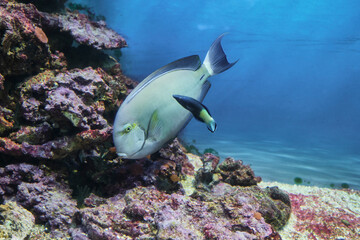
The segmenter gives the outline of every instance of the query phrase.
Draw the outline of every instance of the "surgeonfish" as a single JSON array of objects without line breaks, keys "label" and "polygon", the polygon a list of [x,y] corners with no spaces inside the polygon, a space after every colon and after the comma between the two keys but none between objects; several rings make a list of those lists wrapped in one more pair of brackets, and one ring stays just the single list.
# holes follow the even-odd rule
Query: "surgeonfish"
[{"label": "surgeonfish", "polygon": [[216,129],[217,125],[215,121],[210,114],[210,113],[206,106],[201,103],[195,99],[194,99],[190,97],[177,95],[173,95],[173,96],[183,107],[191,112],[195,118],[196,119],[202,122],[206,123],[208,129],[213,133]]},{"label": "surgeonfish", "polygon": [[229,63],[223,50],[221,44],[221,40],[224,35],[220,35],[214,42],[208,52],[202,65],[199,56],[195,55],[183,58],[173,62],[159,69],[148,76],[139,84],[134,89],[127,97],[121,105],[116,115],[113,128],[113,139],[118,156],[130,159],[136,159],[144,157],[157,151],[166,143],[170,140],[176,137],[179,132],[187,125],[191,118],[191,113],[180,105],[173,97],[173,95],[182,95],[195,99],[201,103],[210,88],[210,84],[207,80],[209,77],[222,72],[233,66],[237,62]]}]

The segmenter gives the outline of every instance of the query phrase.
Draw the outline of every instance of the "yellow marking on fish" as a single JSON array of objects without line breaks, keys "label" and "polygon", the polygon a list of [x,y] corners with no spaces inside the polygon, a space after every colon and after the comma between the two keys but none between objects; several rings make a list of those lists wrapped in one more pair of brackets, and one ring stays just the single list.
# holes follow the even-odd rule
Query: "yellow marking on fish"
[{"label": "yellow marking on fish", "polygon": [[213,119],[206,110],[207,109],[202,109],[200,112],[199,117],[207,124],[209,124],[212,120],[213,122]]},{"label": "yellow marking on fish", "polygon": [[135,123],[132,124],[128,124],[124,127],[126,128],[119,133],[122,135],[126,134],[128,133],[138,125]]}]

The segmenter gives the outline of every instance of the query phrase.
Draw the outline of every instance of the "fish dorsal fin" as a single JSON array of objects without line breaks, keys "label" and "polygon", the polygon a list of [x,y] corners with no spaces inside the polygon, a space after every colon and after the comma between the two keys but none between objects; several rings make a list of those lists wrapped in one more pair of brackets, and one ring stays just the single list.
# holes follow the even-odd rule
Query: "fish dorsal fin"
[{"label": "fish dorsal fin", "polygon": [[169,72],[177,70],[189,70],[196,71],[201,65],[201,61],[198,55],[194,55],[186,57],[185,57],[168,64],[164,66],[152,73],[148,76],[140,83],[137,86],[130,94],[123,103],[127,103],[129,102],[143,89],[153,81],[163,75]]}]

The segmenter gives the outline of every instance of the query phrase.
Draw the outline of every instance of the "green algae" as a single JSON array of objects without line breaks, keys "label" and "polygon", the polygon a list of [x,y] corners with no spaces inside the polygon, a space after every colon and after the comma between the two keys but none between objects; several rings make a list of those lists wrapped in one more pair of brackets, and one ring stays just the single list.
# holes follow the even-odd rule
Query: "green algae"
[{"label": "green algae", "polygon": [[196,142],[195,140],[192,140],[192,143],[190,144],[182,142],[183,145],[189,154],[190,153],[200,156],[207,153],[210,153],[216,156],[219,156],[219,152],[213,148],[209,147],[210,148],[207,148],[202,152],[195,146]]},{"label": "green algae", "polygon": [[294,183],[297,184],[302,184],[303,183],[303,179],[299,177],[295,177],[294,179]]},{"label": "green algae", "polygon": [[219,152],[212,148],[206,148],[203,153],[203,154],[208,153],[210,153],[216,156],[219,156]]},{"label": "green algae", "polygon": [[78,114],[68,111],[64,111],[63,114],[73,125],[75,127],[77,127],[81,121],[82,120],[79,116]]},{"label": "green algae", "polygon": [[196,146],[191,144],[189,145],[185,144],[184,146],[187,151],[188,152],[193,154],[198,155],[200,156],[201,154],[199,150]]}]

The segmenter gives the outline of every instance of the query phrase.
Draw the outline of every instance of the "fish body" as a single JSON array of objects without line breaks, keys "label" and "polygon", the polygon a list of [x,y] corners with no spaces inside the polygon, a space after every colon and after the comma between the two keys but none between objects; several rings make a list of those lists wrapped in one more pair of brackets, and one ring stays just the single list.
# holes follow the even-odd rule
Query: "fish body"
[{"label": "fish body", "polygon": [[173,95],[185,95],[201,102],[210,88],[210,83],[206,80],[211,76],[226,70],[231,67],[234,63],[229,64],[222,49],[220,42],[223,34],[213,43],[209,50],[203,64],[202,65],[199,56],[191,56],[180,59],[165,66],[152,73],[146,78],[129,94],[120,107],[115,117],[113,132],[113,138],[117,153],[121,157],[132,159],[142,158],[157,151],[168,141],[176,137],[179,132],[184,128],[191,118],[191,113],[180,105],[173,97]]}]

